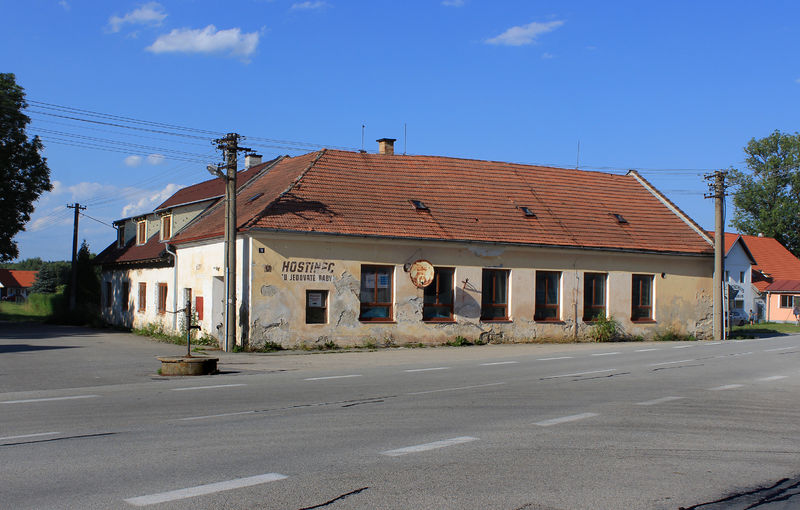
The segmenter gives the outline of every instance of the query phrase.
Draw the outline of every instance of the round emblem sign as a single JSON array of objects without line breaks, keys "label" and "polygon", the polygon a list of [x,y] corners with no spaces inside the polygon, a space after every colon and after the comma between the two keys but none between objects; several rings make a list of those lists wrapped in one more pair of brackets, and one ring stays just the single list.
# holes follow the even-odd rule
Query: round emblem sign
[{"label": "round emblem sign", "polygon": [[416,287],[421,288],[426,287],[432,283],[434,276],[434,268],[431,263],[425,260],[416,260],[411,266],[409,270],[409,275],[412,282]]}]

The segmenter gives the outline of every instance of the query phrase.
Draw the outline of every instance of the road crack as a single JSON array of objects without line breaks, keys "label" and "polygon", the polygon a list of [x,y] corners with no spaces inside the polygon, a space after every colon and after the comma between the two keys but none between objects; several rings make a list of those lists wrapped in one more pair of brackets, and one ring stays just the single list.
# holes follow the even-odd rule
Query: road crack
[{"label": "road crack", "polygon": [[350,496],[361,493],[363,491],[369,489],[369,487],[364,487],[342,494],[339,496],[323,503],[318,504],[313,506],[303,507],[297,510],[311,510],[325,507],[334,503],[338,501],[343,500]]}]

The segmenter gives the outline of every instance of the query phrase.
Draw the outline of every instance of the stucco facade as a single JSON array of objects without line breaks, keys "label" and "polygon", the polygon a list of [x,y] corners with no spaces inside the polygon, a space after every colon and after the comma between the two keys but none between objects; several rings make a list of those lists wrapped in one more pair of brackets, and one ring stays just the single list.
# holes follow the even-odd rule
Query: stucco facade
[{"label": "stucco facade", "polygon": [[[255,348],[269,341],[288,347],[335,342],[340,345],[423,343],[432,344],[443,343],[461,336],[471,340],[518,342],[537,340],[584,340],[593,322],[584,320],[584,287],[586,273],[606,275],[605,312],[619,322],[625,334],[648,338],[667,331],[707,338],[711,332],[711,258],[610,251],[543,248],[489,244],[363,239],[327,236],[273,234],[247,236],[236,244],[244,264],[238,264],[237,300],[240,315],[237,339]],[[193,296],[202,298],[201,326],[205,333],[220,338],[223,320],[222,243],[216,242],[183,247],[178,250],[178,289],[190,288]],[[453,320],[423,321],[424,290],[414,286],[406,270],[409,264],[422,258],[436,267],[453,268]],[[362,267],[378,266],[391,268],[391,320],[380,322],[360,320]],[[508,270],[508,318],[503,320],[481,320],[482,276],[483,269]],[[534,321],[536,271],[558,272],[558,320]],[[652,321],[631,321],[632,274],[652,276]],[[309,293],[314,294],[324,292],[324,322],[309,324],[307,318]]]}]

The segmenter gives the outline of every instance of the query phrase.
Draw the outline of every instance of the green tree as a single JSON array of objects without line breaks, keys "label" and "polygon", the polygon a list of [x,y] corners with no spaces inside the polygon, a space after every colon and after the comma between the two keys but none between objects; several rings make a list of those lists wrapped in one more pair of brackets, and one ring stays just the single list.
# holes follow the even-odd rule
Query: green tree
[{"label": "green tree", "polygon": [[[84,239],[77,254],[76,265],[77,293],[76,294],[77,302],[82,306],[94,309],[100,302],[100,268],[92,263],[94,256],[90,251],[88,243]],[[64,294],[68,297],[71,292],[71,271],[67,273],[67,283]]]},{"label": "green tree", "polygon": [[59,270],[58,266],[52,263],[45,263],[39,270],[36,276],[36,278],[31,288],[31,293],[55,293],[60,282],[61,284]]},{"label": "green tree", "polygon": [[0,268],[8,269],[25,270],[29,270],[38,271],[42,266],[45,262],[39,257],[34,257],[21,260],[17,262],[2,264],[0,264]]},{"label": "green tree", "polygon": [[27,106],[23,88],[16,84],[14,73],[0,73],[0,262],[12,260],[18,256],[17,244],[12,238],[23,229],[33,211],[33,204],[43,192],[51,190],[50,172],[45,159],[40,154],[43,148],[40,139],[36,136],[29,140],[25,129],[31,119],[22,112]]},{"label": "green tree", "polygon": [[800,256],[800,133],[789,134],[776,131],[768,136],[760,139],[751,139],[744,149],[748,171],[732,170],[731,175],[731,183],[734,187],[733,196],[734,212],[731,222],[734,227],[744,234],[755,235],[762,233],[766,236],[775,238],[795,255]]}]

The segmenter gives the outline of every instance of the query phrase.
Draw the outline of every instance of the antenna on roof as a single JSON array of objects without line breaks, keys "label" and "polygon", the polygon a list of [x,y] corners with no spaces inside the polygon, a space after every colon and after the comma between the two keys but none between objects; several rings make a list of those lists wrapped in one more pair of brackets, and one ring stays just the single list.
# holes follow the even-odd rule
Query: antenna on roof
[{"label": "antenna on roof", "polygon": [[364,148],[365,125],[365,123],[362,122],[362,126],[361,143],[361,147],[360,151],[361,153],[365,153],[366,152]]},{"label": "antenna on roof", "polygon": [[408,124],[404,123],[404,148],[403,155],[406,155],[407,145],[407,125]]},{"label": "antenna on roof", "polygon": [[580,139],[578,139],[577,146],[577,152],[576,169],[579,169],[580,163]]}]

